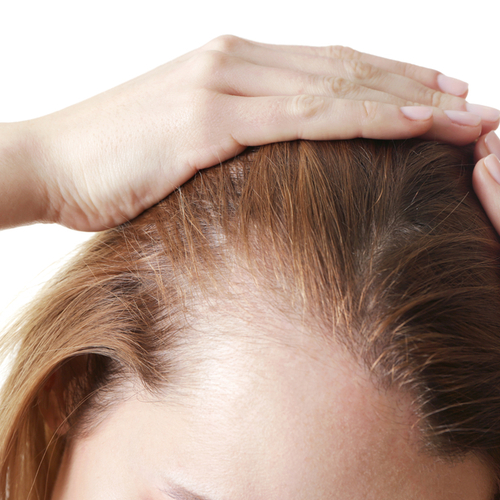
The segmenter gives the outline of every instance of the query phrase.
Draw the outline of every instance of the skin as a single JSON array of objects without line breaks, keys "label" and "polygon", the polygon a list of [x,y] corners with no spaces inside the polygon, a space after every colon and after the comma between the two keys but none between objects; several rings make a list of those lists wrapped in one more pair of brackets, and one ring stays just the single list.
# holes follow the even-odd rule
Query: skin
[{"label": "skin", "polygon": [[[183,381],[183,395],[153,401],[137,387],[128,387],[128,398],[88,436],[75,440],[66,453],[52,500],[92,500],[109,499],[132,500],[282,500],[344,500],[348,499],[379,500],[491,500],[495,486],[493,474],[475,455],[453,463],[419,452],[419,436],[409,399],[405,395],[378,391],[364,370],[339,347],[322,348],[302,334],[292,342],[227,340],[202,347],[206,356]],[[280,330],[295,335],[290,326],[285,324]],[[260,328],[244,332],[255,337]]]}]

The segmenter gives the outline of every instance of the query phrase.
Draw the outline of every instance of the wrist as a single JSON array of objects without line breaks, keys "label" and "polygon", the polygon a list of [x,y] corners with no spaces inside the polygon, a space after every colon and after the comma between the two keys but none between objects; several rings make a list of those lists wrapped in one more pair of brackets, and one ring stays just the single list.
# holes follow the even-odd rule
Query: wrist
[{"label": "wrist", "polygon": [[47,214],[48,196],[46,183],[43,177],[43,158],[42,149],[30,121],[12,123],[0,123],[0,228],[13,227],[47,220]]}]

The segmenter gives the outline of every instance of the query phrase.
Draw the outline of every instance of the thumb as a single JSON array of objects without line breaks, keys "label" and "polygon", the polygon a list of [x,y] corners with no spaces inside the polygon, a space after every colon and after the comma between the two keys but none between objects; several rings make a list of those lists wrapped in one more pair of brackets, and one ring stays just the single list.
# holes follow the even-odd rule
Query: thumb
[{"label": "thumb", "polygon": [[493,153],[488,156],[478,161],[474,169],[473,176],[473,185],[475,192],[491,222],[500,236],[500,161]]}]

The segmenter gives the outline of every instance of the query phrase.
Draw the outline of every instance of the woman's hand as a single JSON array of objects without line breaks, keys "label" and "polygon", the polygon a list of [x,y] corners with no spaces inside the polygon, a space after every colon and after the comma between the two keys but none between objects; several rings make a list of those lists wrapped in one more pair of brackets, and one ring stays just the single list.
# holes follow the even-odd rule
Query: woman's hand
[{"label": "woman's hand", "polygon": [[275,46],[256,43],[225,35],[148,73],[95,97],[50,115],[12,125],[4,137],[14,137],[7,147],[0,144],[0,168],[7,172],[3,179],[22,175],[23,186],[16,197],[8,184],[0,188],[0,199],[11,204],[0,218],[0,227],[38,221],[56,222],[79,230],[98,230],[114,226],[134,217],[163,198],[201,169],[217,164],[243,151],[246,146],[298,139],[344,139],[358,137],[397,139],[419,136],[461,144],[468,143],[496,128],[499,123],[499,113],[493,109],[466,103],[467,85],[432,70],[360,53],[344,47]]},{"label": "woman's hand", "polygon": [[499,160],[500,156],[500,140],[494,131],[480,137],[475,146],[475,155],[477,163],[473,173],[473,183],[474,189],[496,231],[500,236],[500,164]]}]

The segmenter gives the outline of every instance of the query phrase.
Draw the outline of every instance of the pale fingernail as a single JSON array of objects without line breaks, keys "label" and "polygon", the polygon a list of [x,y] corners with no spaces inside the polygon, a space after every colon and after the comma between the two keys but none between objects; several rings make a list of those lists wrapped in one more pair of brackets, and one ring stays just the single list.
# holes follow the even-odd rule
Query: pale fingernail
[{"label": "pale fingernail", "polygon": [[487,148],[490,153],[494,154],[498,157],[500,157],[500,138],[495,134],[496,133],[492,131],[486,135],[485,139],[485,143]]},{"label": "pale fingernail", "polygon": [[468,83],[462,81],[457,79],[446,76],[440,73],[437,78],[438,85],[443,92],[454,95],[459,96],[463,95],[467,91],[469,86]]},{"label": "pale fingernail", "polygon": [[486,106],[474,104],[467,103],[466,106],[467,111],[476,115],[480,116],[483,120],[491,122],[495,122],[500,119],[500,111],[494,108]]},{"label": "pale fingernail", "polygon": [[500,162],[497,157],[493,154],[490,155],[484,159],[484,163],[487,169],[490,174],[499,185],[500,183]]},{"label": "pale fingernail", "polygon": [[433,111],[431,107],[423,106],[405,106],[400,108],[402,112],[405,116],[411,120],[427,120],[432,117]]},{"label": "pale fingernail", "polygon": [[470,126],[477,126],[481,124],[481,117],[477,115],[467,112],[463,111],[449,110],[445,110],[444,112],[452,122],[459,125]]}]

